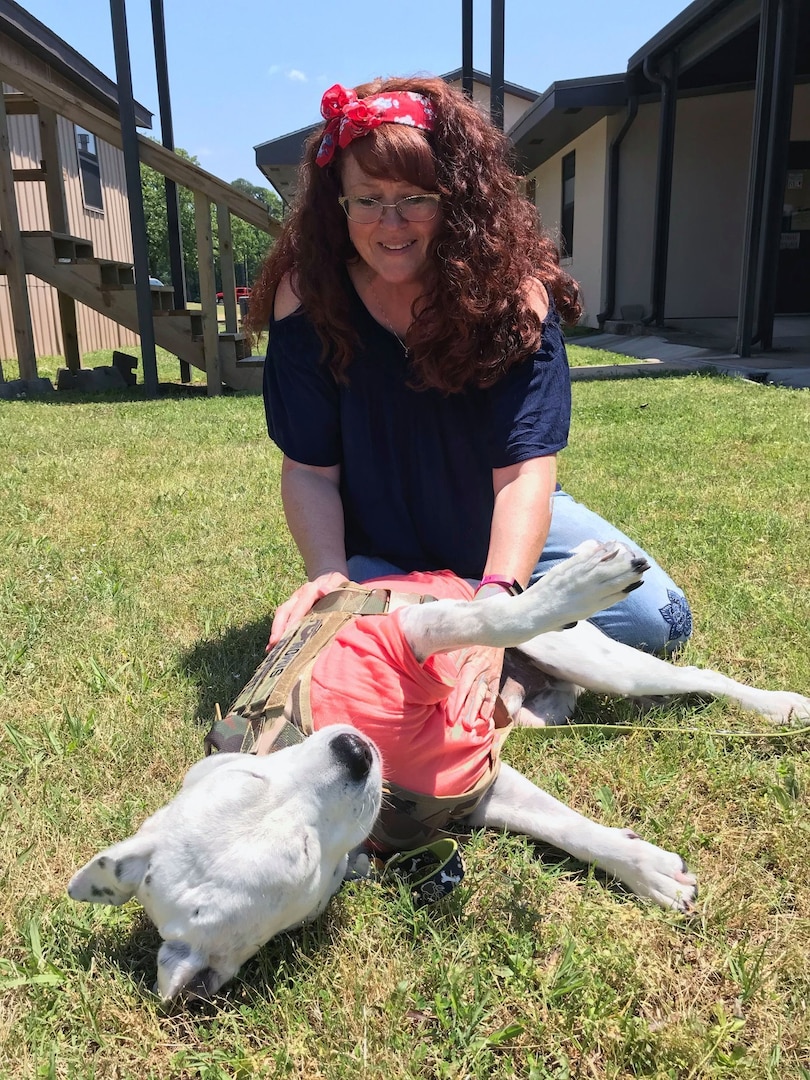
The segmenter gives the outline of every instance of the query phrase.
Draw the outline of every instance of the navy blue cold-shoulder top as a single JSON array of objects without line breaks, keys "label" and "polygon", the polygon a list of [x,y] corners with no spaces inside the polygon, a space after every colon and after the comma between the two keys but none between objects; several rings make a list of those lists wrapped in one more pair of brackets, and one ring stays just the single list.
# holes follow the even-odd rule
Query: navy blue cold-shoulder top
[{"label": "navy blue cold-shoulder top", "polygon": [[543,325],[539,351],[512,367],[493,387],[452,394],[408,388],[408,364],[400,341],[374,319],[352,289],[353,319],[360,341],[348,372],[348,385],[338,384],[321,358],[321,343],[307,315],[299,311],[271,325],[264,375],[264,399],[269,436],[290,459],[318,467],[340,465],[347,555],[379,556],[406,571],[448,568],[465,577],[480,578],[486,560],[494,502],[491,470],[554,453],[566,446],[570,419],[570,381],[562,331],[553,305]]}]

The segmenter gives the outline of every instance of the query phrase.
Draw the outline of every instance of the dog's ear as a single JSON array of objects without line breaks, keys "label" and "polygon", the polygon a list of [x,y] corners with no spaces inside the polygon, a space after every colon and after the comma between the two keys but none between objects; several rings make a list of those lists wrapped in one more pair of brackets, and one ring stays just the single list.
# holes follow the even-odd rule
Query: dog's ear
[{"label": "dog's ear", "polygon": [[140,835],[136,835],[101,852],[74,875],[68,886],[68,894],[73,900],[95,903],[121,905],[134,896],[148,868],[153,849],[153,843]]},{"label": "dog's ear", "polygon": [[242,753],[234,753],[218,752],[202,759],[193,764],[186,773],[182,784],[183,788],[188,788],[208,777],[213,771],[233,763],[244,765],[246,756]]},{"label": "dog's ear", "polygon": [[163,941],[157,956],[157,992],[164,1001],[171,1000],[187,986],[198,997],[209,999],[223,982],[209,966],[207,959],[183,940]]}]

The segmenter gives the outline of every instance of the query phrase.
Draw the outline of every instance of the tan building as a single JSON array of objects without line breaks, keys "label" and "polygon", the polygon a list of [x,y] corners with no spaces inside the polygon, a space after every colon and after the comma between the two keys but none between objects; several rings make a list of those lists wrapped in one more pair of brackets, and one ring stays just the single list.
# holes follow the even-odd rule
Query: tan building
[{"label": "tan building", "polygon": [[[260,387],[263,356],[250,356],[250,341],[238,326],[231,219],[234,215],[273,237],[280,229],[265,206],[153,140],[135,133],[131,148],[139,160],[192,194],[200,300],[193,310],[185,306],[182,283],[135,282],[129,209],[140,188],[128,195],[116,85],[13,0],[0,0],[0,257],[0,358],[17,358],[22,381],[37,379],[37,356],[63,356],[68,372],[63,385],[78,385],[82,354],[150,340],[206,374],[208,393],[220,393],[224,384],[240,390]],[[150,393],[158,392],[154,352],[150,346],[148,370],[143,373]],[[151,113],[135,104],[136,126],[151,127]],[[221,281],[225,324],[220,321],[216,296]],[[214,246],[214,217],[218,244]]]},{"label": "tan building", "polygon": [[[69,234],[91,240],[94,254],[100,258],[131,264],[132,246],[122,151],[60,115],[53,114]],[[116,85],[25,10],[10,0],[0,0],[0,63],[19,65],[32,74],[48,80],[52,70],[83,86],[89,97],[117,113]],[[51,229],[45,185],[41,175],[34,179],[44,157],[42,135],[49,136],[40,114],[28,96],[5,82],[2,86],[6,109],[9,145],[20,228],[24,233]],[[65,355],[57,289],[30,274],[26,278],[36,354],[40,356]],[[86,305],[76,304],[76,320],[82,353],[137,344],[137,334]],[[0,274],[0,360],[16,357],[15,337],[7,277]],[[136,121],[141,128],[151,128],[152,114],[136,104]]]},{"label": "tan building", "polygon": [[588,326],[646,322],[658,326],[684,320],[729,319],[737,322],[736,351],[746,354],[755,342],[771,347],[774,315],[810,313],[810,5],[796,0],[696,0],[631,57],[625,74],[554,83],[509,130],[544,222],[559,238],[569,270],[582,284]]}]

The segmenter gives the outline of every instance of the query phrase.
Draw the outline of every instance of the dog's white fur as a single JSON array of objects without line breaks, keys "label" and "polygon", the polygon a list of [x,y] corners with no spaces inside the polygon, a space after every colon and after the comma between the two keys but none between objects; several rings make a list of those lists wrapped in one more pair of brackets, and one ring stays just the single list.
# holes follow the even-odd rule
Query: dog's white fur
[{"label": "dog's white fur", "polygon": [[216,754],[191,767],[176,798],[148,819],[134,836],[101,852],[73,877],[67,890],[72,899],[120,905],[136,895],[164,940],[158,954],[158,993],[167,1000],[189,985],[201,996],[213,995],[271,936],[319,915],[345,878],[348,852],[361,843],[371,830],[380,808],[382,775],[380,757],[374,743],[348,725],[334,725],[316,733],[305,742],[263,757],[241,754]]},{"label": "dog's white fur", "polygon": [[[194,765],[177,797],[147,821],[135,836],[102,852],[73,877],[68,890],[73,899],[117,904],[137,895],[164,939],[158,958],[158,990],[164,999],[189,986],[213,994],[271,936],[321,912],[342,881],[349,853],[369,833],[379,808],[380,764],[376,747],[350,727],[326,727],[298,746],[261,758],[244,755],[218,755]],[[810,700],[799,695],[751,689],[713,672],[677,667],[611,641],[588,623],[561,629],[615,603],[639,583],[646,563],[620,544],[591,541],[519,597],[501,595],[472,602],[446,600],[401,610],[402,630],[417,659],[471,645],[519,646],[540,668],[565,681],[546,703],[530,703],[521,712],[522,723],[543,723],[573,703],[578,687],[630,696],[694,692],[726,695],[778,722],[810,719]],[[552,845],[613,875],[638,895],[679,911],[688,911],[697,895],[696,880],[679,856],[644,841],[629,829],[606,828],[569,809],[506,764],[468,823],[517,831]],[[334,736],[361,740],[368,774],[349,778],[352,770],[338,760],[361,751],[334,753]]]}]

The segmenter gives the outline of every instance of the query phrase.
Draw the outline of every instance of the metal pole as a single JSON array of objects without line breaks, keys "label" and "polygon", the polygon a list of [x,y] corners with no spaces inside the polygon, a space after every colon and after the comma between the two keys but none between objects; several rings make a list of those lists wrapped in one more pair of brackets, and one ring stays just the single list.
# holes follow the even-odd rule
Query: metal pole
[{"label": "metal pole", "polygon": [[110,0],[110,5],[118,91],[118,98],[133,250],[138,326],[141,343],[143,373],[146,396],[153,397],[158,394],[158,383],[151,292],[149,282],[148,249],[141,184],[138,139],[136,126],[126,19],[125,0]]},{"label": "metal pole", "polygon": [[[151,0],[151,9],[162,142],[167,149],[175,151],[168,71],[163,0]],[[167,233],[169,252],[171,279],[174,290],[174,305],[177,310],[186,307],[186,285],[180,221],[179,198],[176,183],[166,176],[165,181],[167,220]],[[180,359],[181,378],[182,382],[189,382],[191,377],[188,363]]]},{"label": "metal pole", "polygon": [[473,99],[473,0],[462,0],[462,91],[468,98]]},{"label": "metal pole", "polygon": [[[643,69],[646,77],[661,87],[655,211],[651,285],[651,312],[642,322],[658,326],[664,326],[669,235],[671,224],[671,201],[677,96],[678,59],[676,54],[670,54],[659,61],[645,59]],[[666,65],[667,71],[662,70],[662,65]]]},{"label": "metal pole", "polygon": [[505,0],[492,0],[491,7],[491,61],[490,114],[492,122],[502,132],[504,128],[504,107],[505,85],[504,65],[505,39]]},{"label": "metal pole", "polygon": [[755,311],[761,287],[762,261],[762,226],[769,122],[773,97],[773,82],[777,29],[777,0],[763,0],[760,16],[758,52],[748,194],[736,339],[734,351],[742,357],[750,356],[755,339],[754,328]]},{"label": "metal pole", "polygon": [[777,280],[779,260],[779,248],[784,197],[785,181],[788,164],[791,122],[796,66],[799,11],[795,0],[780,0],[777,21],[773,80],[774,92],[770,122],[768,126],[768,157],[764,187],[762,246],[762,271],[759,300],[758,327],[763,351],[771,350],[773,343],[773,328],[777,298]]}]

